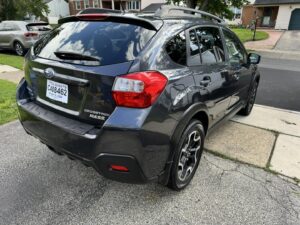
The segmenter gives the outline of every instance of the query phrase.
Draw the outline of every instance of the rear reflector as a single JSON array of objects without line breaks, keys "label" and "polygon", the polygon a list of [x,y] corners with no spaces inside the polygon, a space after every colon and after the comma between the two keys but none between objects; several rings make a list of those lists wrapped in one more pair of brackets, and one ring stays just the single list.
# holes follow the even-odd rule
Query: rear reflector
[{"label": "rear reflector", "polygon": [[110,165],[110,167],[112,170],[124,172],[128,172],[129,170],[127,167],[119,165],[115,165],[114,164]]},{"label": "rear reflector", "polygon": [[122,76],[116,78],[113,87],[113,96],[117,106],[121,106],[135,108],[146,108],[152,105],[157,99],[164,89],[168,81],[166,77],[162,74],[156,71],[150,71],[146,72],[142,72],[134,73]]}]

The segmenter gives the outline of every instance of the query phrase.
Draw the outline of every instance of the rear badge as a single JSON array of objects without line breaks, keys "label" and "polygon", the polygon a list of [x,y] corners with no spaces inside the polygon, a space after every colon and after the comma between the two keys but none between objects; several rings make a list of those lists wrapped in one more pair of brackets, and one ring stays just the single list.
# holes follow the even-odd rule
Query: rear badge
[{"label": "rear badge", "polygon": [[110,115],[110,114],[105,113],[92,110],[86,109],[84,109],[85,114],[86,113],[89,113],[89,117],[94,119],[99,120],[105,121]]}]

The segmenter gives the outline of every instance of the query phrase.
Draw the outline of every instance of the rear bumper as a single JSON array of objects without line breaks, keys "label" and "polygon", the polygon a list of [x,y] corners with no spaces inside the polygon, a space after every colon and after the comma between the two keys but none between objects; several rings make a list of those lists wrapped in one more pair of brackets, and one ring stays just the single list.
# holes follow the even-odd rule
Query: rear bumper
[{"label": "rear bumper", "polygon": [[31,45],[32,47],[37,40],[24,40],[22,43],[24,48],[27,49],[31,48]]},{"label": "rear bumper", "polygon": [[[51,111],[37,104],[31,100],[27,91],[27,84],[25,80],[22,80],[17,90],[17,102],[19,113],[19,118],[25,130],[31,135],[37,138],[44,143],[57,152],[65,154],[72,158],[78,159],[84,163],[95,168],[99,173],[108,178],[122,182],[135,183],[144,183],[155,179],[164,174],[164,170],[169,154],[169,137],[155,132],[142,129],[119,127],[110,123],[108,127],[105,125],[101,128],[72,119]],[[113,171],[109,168],[111,164],[121,165],[126,167],[130,170],[126,172]]]}]

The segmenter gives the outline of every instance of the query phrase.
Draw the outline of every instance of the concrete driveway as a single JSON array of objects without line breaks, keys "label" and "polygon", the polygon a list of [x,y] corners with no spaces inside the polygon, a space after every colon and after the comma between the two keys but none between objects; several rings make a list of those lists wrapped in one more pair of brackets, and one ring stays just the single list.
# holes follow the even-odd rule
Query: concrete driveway
[{"label": "concrete driveway", "polygon": [[300,224],[300,187],[264,170],[227,160],[205,153],[195,177],[190,186],[182,192],[178,193],[156,184],[138,185],[124,184],[108,180],[100,176],[92,168],[87,168],[78,162],[70,160],[63,156],[58,156],[51,152],[37,140],[25,134],[22,128],[18,122],[13,122],[0,127],[0,224],[29,224],[33,225],[54,224],[140,224],[242,224],[246,225],[251,224],[281,225],[285,224],[296,225]]},{"label": "concrete driveway", "polygon": [[285,32],[281,37],[277,43],[275,47],[275,50],[286,51],[299,51],[300,53],[300,31],[285,31]]}]

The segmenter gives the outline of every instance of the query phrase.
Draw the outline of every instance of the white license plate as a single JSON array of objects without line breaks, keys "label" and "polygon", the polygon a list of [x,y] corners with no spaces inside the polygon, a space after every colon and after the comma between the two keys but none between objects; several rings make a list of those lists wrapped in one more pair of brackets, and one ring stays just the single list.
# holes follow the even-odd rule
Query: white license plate
[{"label": "white license plate", "polygon": [[47,86],[46,93],[46,97],[50,98],[50,99],[64,103],[68,104],[68,85],[50,80],[47,80]]}]

